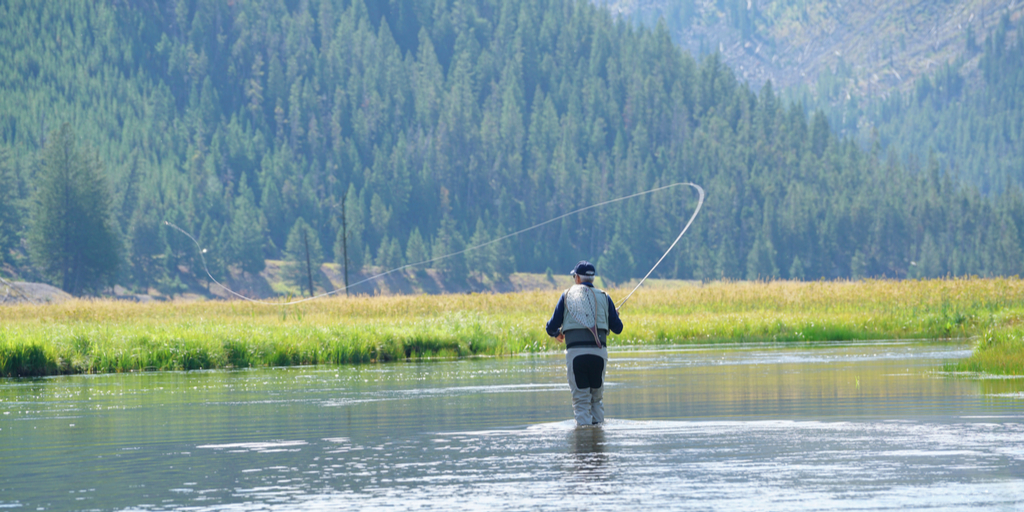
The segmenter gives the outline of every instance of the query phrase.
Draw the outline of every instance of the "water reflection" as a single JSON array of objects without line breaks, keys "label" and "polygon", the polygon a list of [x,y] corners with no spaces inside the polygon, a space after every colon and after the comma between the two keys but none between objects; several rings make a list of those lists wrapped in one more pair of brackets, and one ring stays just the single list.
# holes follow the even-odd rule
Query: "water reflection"
[{"label": "water reflection", "polygon": [[967,355],[967,346],[941,343],[840,344],[818,348],[770,347],[692,348],[611,354],[606,405],[610,419],[600,428],[574,429],[562,355],[407,364],[67,377],[0,382],[0,508],[55,510],[103,509],[158,510],[293,510],[389,507],[435,509],[631,509],[637,506],[780,510],[798,509],[963,508],[1002,510],[1024,507],[1024,379],[980,379],[936,373],[943,361]]},{"label": "water reflection", "polygon": [[604,468],[608,463],[609,457],[605,452],[606,442],[604,430],[600,427],[579,427],[569,432],[569,439],[567,444],[570,448],[573,462],[573,472],[584,479],[597,480],[605,475]]}]

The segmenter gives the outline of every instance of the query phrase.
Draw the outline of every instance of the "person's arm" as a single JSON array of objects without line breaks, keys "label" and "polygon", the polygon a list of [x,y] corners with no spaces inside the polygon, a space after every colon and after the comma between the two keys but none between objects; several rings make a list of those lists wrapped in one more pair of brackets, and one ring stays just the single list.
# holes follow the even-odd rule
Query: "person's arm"
[{"label": "person's arm", "polygon": [[623,327],[623,325],[616,309],[613,301],[609,295],[608,297],[609,325],[609,329],[616,334],[621,334]]},{"label": "person's arm", "polygon": [[565,311],[565,294],[563,293],[558,302],[551,318],[546,325],[546,331],[549,336],[557,338],[561,341],[563,338],[561,333],[561,329]]}]

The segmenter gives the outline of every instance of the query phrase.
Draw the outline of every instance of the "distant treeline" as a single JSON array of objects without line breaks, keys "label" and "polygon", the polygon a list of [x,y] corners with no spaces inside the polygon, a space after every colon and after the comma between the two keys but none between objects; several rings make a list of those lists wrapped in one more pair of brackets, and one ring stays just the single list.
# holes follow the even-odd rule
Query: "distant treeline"
[{"label": "distant treeline", "polygon": [[[259,273],[265,258],[284,258],[300,266],[312,248],[311,260],[391,267],[443,255],[595,202],[678,181],[695,181],[709,192],[705,210],[658,277],[697,279],[896,277],[1018,274],[1022,266],[1024,196],[1016,186],[991,196],[959,183],[935,157],[909,167],[896,155],[836,137],[823,111],[807,117],[801,104],[787,104],[767,85],[755,94],[712,54],[698,61],[673,45],[665,28],[639,29],[588,2],[555,0],[443,0],[416,2],[345,0],[241,0],[116,2],[12,0],[0,5],[0,136],[4,149],[0,170],[0,247],[7,272],[69,284],[75,292],[96,290],[115,282],[141,290],[154,286],[172,293],[201,272],[193,243],[162,224],[165,219],[197,235],[215,276],[222,277],[229,267]],[[502,278],[512,271],[565,272],[579,259],[591,259],[611,281],[641,275],[661,255],[695,205],[695,197],[660,194],[571,218],[482,251],[433,264],[451,279]],[[72,155],[83,169],[98,169],[110,193],[104,207],[110,222],[88,225],[115,238],[109,270],[75,273],[74,243],[50,244],[73,254],[53,264],[39,246],[73,223],[51,223],[52,210],[39,206],[63,179],[52,155]]]}]

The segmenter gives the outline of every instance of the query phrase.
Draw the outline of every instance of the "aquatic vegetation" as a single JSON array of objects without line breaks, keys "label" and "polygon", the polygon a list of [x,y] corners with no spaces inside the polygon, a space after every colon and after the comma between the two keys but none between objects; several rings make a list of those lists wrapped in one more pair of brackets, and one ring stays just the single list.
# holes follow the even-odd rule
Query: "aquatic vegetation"
[{"label": "aquatic vegetation", "polygon": [[[542,330],[558,296],[550,290],[501,294],[336,297],[289,307],[260,306],[240,301],[173,302],[141,304],[107,300],[73,300],[61,304],[0,307],[0,375],[5,376],[354,363],[482,355],[497,356],[557,350],[561,347]],[[626,328],[621,336],[611,336],[611,346],[730,342],[807,342],[836,340],[981,337],[972,369],[1005,373],[1024,373],[1024,327],[1017,327],[1024,315],[1024,280],[1010,279],[887,280],[798,282],[785,281],[658,285],[640,290],[621,312]],[[609,290],[615,299],[625,296],[626,289]]]},{"label": "aquatic vegetation", "polygon": [[969,358],[953,363],[947,364],[947,370],[961,372],[980,372],[1005,375],[1024,375],[1024,327],[1016,326],[990,329],[983,333],[973,353]]}]

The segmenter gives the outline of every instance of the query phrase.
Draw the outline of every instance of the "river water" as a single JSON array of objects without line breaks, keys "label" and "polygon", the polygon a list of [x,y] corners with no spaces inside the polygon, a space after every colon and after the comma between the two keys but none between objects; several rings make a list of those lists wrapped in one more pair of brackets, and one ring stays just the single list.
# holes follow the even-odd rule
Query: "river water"
[{"label": "river water", "polygon": [[605,395],[608,421],[603,428],[574,429],[562,354],[376,365],[61,377],[41,379],[0,379],[0,509],[29,510],[303,510],[389,507],[399,509],[615,509],[654,508],[793,510],[935,509],[1024,510],[1024,379],[988,379],[940,374],[941,364],[970,354],[961,342],[886,342],[789,346],[686,347],[647,351],[613,351]]}]

